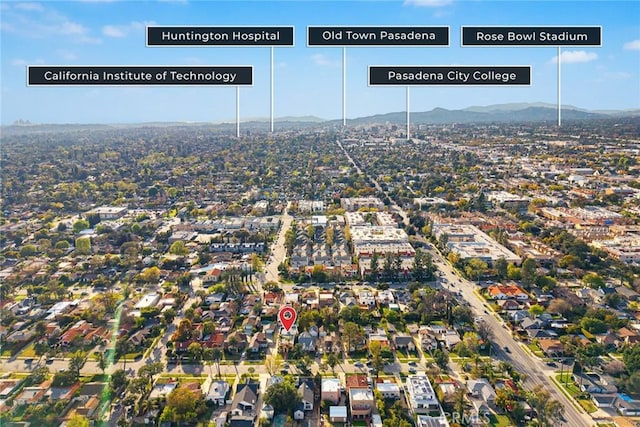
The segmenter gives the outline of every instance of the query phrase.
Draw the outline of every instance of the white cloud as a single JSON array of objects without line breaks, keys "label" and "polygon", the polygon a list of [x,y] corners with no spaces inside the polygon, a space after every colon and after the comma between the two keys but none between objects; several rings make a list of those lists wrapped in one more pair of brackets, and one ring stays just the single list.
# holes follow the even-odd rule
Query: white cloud
[{"label": "white cloud", "polygon": [[625,43],[624,45],[624,49],[629,50],[640,50],[640,39],[638,39]]},{"label": "white cloud", "polygon": [[[562,64],[581,63],[589,62],[594,60],[598,57],[596,53],[583,51],[563,51],[561,54],[561,60]],[[554,56],[551,61],[553,63],[558,63],[558,56]]]},{"label": "white cloud", "polygon": [[72,38],[72,41],[78,43],[101,43],[100,39],[91,36],[90,31],[86,26],[72,20],[55,10],[36,3],[17,3],[13,8],[3,11],[3,18],[0,27],[1,31],[28,38],[51,38],[63,36]]},{"label": "white cloud", "polygon": [[37,3],[18,3],[14,5],[16,9],[27,11],[36,11],[41,12],[45,10],[43,6],[41,4]]},{"label": "white cloud", "polygon": [[44,60],[40,59],[35,59],[37,60],[30,61],[20,58],[16,58],[11,61],[11,65],[13,66],[20,67],[24,67],[28,65],[36,65],[45,64]]},{"label": "white cloud", "polygon": [[133,21],[128,24],[122,25],[107,25],[103,26],[102,31],[103,35],[110,37],[119,38],[127,37],[130,33],[144,30],[147,25],[152,25],[156,23],[152,21],[146,22]]},{"label": "white cloud", "polygon": [[403,4],[407,6],[428,7],[441,7],[446,6],[454,2],[451,0],[405,0]]},{"label": "white cloud", "polygon": [[336,61],[331,59],[325,55],[323,54],[315,54],[311,56],[311,58],[315,65],[321,66],[332,67],[338,66],[340,64]]}]

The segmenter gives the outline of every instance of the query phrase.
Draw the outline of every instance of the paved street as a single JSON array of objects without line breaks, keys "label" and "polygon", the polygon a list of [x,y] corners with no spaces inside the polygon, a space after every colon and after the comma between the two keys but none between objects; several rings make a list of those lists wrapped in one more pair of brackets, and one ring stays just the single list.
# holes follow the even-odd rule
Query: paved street
[{"label": "paved street", "polygon": [[265,281],[274,281],[279,283],[278,265],[286,258],[285,237],[285,233],[291,226],[293,218],[288,212],[290,201],[281,218],[281,224],[277,239],[270,249],[270,255],[268,261],[265,266]]},{"label": "paved street", "polygon": [[[565,407],[565,417],[568,426],[593,426],[593,419],[587,414],[575,408],[573,401],[560,392],[548,376],[552,374],[541,361],[525,352],[518,342],[514,340],[511,333],[495,315],[484,305],[484,301],[474,293],[476,284],[458,276],[452,267],[439,253],[433,246],[429,244],[429,252],[439,270],[443,272],[443,277],[454,287],[448,289],[461,292],[462,298],[470,304],[475,316],[483,316],[493,332],[493,347],[496,352],[494,358],[510,362],[519,373],[526,375],[525,385],[531,388],[537,385],[541,385],[550,392],[552,397],[560,402]],[[400,214],[405,224],[408,224],[408,218],[405,212],[398,206],[394,204],[391,210]],[[352,164],[356,167],[359,173],[365,174],[357,165],[338,140],[339,146]],[[377,182],[371,179],[378,190],[383,191]],[[505,346],[509,348],[511,354],[504,351]]]},{"label": "paved street", "polygon": [[[470,304],[475,316],[481,316],[490,327],[493,335],[492,339],[495,359],[504,360],[512,364],[517,372],[526,375],[525,385],[531,388],[537,385],[541,385],[550,392],[552,397],[560,402],[565,407],[565,418],[568,426],[593,426],[593,420],[589,415],[577,410],[573,401],[569,400],[563,393],[559,391],[548,376],[554,374],[539,359],[528,354],[512,336],[511,332],[497,316],[486,306],[484,302],[474,291],[477,287],[475,283],[459,277],[448,262],[444,260],[432,246],[429,250],[439,270],[443,272],[443,277],[449,282],[450,290],[462,292],[462,298]],[[505,346],[509,348],[511,354],[504,351]]]}]

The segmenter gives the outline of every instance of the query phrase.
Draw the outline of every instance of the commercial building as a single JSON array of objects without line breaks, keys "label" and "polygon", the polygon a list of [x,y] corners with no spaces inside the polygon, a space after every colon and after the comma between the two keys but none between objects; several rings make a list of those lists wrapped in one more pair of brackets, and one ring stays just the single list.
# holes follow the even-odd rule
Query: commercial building
[{"label": "commercial building", "polygon": [[447,235],[447,245],[450,250],[459,254],[460,258],[464,260],[475,258],[480,259],[491,265],[494,262],[500,258],[504,258],[508,262],[518,264],[522,261],[517,255],[498,243],[486,234],[473,225],[463,224],[433,224],[433,233],[439,240],[443,235]]}]

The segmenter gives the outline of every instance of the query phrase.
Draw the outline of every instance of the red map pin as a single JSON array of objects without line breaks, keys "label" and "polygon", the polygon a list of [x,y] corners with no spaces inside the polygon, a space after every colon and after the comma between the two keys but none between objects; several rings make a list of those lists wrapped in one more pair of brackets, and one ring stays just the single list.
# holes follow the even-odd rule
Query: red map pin
[{"label": "red map pin", "polygon": [[286,306],[281,308],[278,314],[278,317],[284,328],[288,333],[291,328],[295,322],[297,318],[297,313],[295,309],[289,306]]}]

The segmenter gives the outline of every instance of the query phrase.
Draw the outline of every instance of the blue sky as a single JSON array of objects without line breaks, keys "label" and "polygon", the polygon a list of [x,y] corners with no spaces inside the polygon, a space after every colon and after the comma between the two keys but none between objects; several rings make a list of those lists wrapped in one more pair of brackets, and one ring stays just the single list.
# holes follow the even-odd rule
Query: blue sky
[{"label": "blue sky", "polygon": [[145,25],[295,25],[295,47],[275,48],[275,117],[312,115],[327,119],[342,118],[342,48],[306,47],[306,25],[450,25],[450,47],[422,48],[347,48],[347,118],[354,118],[374,114],[405,110],[405,88],[367,87],[367,65],[532,65],[531,87],[415,87],[411,89],[411,112],[426,111],[438,107],[451,109],[510,102],[557,102],[557,48],[460,48],[460,25],[598,25],[603,27],[603,47],[562,48],[562,103],[589,109],[640,109],[640,1],[467,1],[453,0],[351,1],[123,1],[111,0],[19,2],[5,0],[0,3],[1,71],[1,123],[7,125],[20,118],[38,123],[124,123],[154,121],[221,121],[235,118],[235,87],[26,87],[26,65],[254,65],[254,86],[239,89],[241,117],[270,117],[270,48],[166,48],[145,46]]}]

